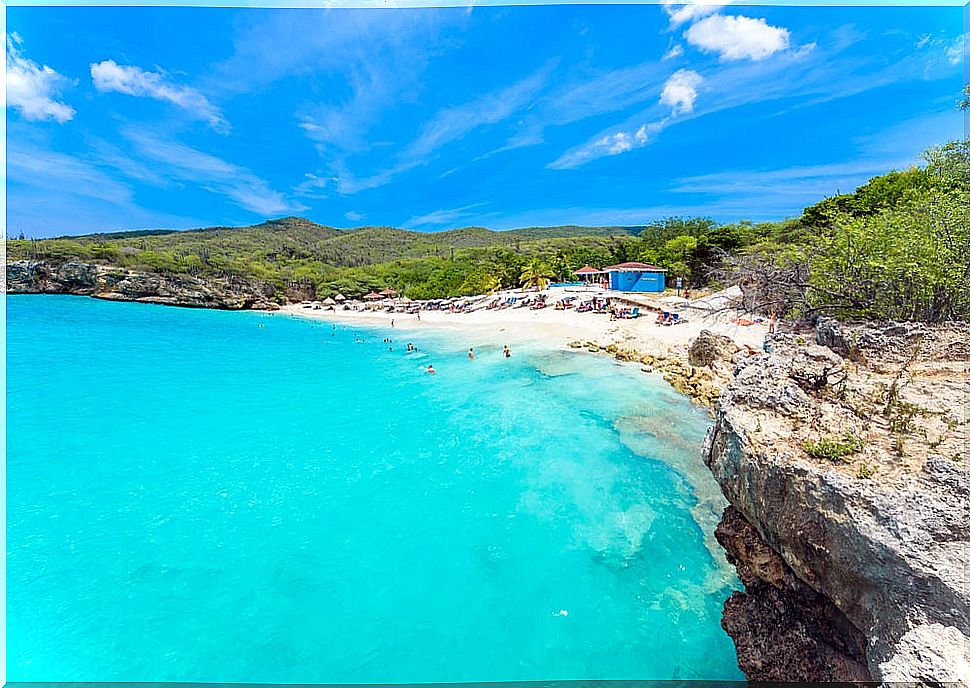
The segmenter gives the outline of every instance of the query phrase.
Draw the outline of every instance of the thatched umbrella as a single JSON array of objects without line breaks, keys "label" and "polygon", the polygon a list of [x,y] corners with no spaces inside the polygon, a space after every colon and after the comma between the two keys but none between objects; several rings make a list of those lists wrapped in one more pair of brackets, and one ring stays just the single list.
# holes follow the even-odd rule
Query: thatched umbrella
[{"label": "thatched umbrella", "polygon": [[378,300],[382,298],[381,294],[375,292],[371,292],[362,297],[366,300],[374,301],[372,300]]},{"label": "thatched umbrella", "polygon": [[328,297],[321,303],[324,305],[329,306],[336,305],[337,302],[332,298]]},{"label": "thatched umbrella", "polygon": [[346,297],[340,293],[339,293],[334,297],[333,298],[338,302],[344,302],[346,299]]},{"label": "thatched umbrella", "polygon": [[392,297],[397,295],[397,293],[394,289],[387,288],[379,292],[379,296]]}]

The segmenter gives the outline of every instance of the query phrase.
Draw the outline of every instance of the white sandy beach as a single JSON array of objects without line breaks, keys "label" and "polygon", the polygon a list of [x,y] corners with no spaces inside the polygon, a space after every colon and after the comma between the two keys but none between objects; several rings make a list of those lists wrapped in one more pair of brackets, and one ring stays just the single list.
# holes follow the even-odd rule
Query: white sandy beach
[{"label": "white sandy beach", "polygon": [[[394,328],[404,331],[446,331],[459,339],[463,346],[479,347],[509,345],[514,348],[519,345],[562,348],[575,341],[595,343],[603,347],[613,344],[646,354],[685,357],[690,342],[704,329],[729,336],[740,345],[760,350],[768,327],[762,324],[743,326],[730,322],[740,314],[736,311],[723,311],[712,313],[686,307],[678,311],[686,322],[668,326],[655,324],[656,311],[641,309],[641,317],[635,319],[611,320],[607,314],[579,313],[574,309],[558,310],[551,306],[538,310],[514,308],[468,312],[422,311],[419,315],[400,313],[387,313],[381,310],[343,310],[339,305],[333,310],[304,308],[301,303],[283,306],[281,313],[333,322],[390,327],[393,319]],[[546,289],[550,305],[568,293],[561,288]],[[600,295],[618,296],[614,293],[599,292]]]}]

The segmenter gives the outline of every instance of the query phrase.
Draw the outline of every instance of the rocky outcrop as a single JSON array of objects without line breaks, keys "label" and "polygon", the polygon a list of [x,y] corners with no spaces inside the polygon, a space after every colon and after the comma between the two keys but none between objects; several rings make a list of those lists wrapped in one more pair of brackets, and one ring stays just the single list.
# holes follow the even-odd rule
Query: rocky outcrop
[{"label": "rocky outcrop", "polygon": [[21,260],[7,264],[7,293],[53,293],[87,295],[110,300],[143,302],[177,306],[234,310],[248,309],[275,310],[280,306],[272,300],[276,294],[271,286],[251,280],[229,277],[220,278],[154,274],[73,261],[54,266],[46,262]]},{"label": "rocky outcrop", "polygon": [[738,362],[733,380],[723,390],[705,448],[705,459],[731,505],[716,533],[746,588],[727,600],[722,624],[735,641],[742,670],[753,680],[872,680],[927,683],[970,682],[970,587],[967,568],[970,549],[970,495],[967,409],[970,387],[965,345],[970,339],[970,327],[893,326],[848,328],[822,322],[817,336],[836,350],[795,335],[777,335],[766,340],[765,352]]}]

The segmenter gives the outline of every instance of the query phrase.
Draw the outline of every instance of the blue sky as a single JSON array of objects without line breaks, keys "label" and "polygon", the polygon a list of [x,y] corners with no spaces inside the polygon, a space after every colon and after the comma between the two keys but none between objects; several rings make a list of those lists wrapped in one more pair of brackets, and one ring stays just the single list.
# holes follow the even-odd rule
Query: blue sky
[{"label": "blue sky", "polygon": [[292,214],[333,226],[386,225],[429,231],[476,224],[495,228],[563,224],[640,224],[669,215],[708,215],[724,221],[780,219],[829,194],[849,191],[873,175],[916,162],[922,148],[964,135],[964,117],[954,108],[964,77],[962,8],[759,7],[727,4],[707,7],[666,5],[493,7],[421,9],[32,8],[7,8],[7,233],[37,237],[124,229],[248,224]]}]

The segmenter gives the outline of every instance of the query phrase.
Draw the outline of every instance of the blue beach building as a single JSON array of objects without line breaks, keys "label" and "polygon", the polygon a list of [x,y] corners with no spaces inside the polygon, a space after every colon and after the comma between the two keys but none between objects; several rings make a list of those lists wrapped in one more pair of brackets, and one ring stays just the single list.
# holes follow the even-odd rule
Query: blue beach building
[{"label": "blue beach building", "polygon": [[614,291],[659,293],[664,291],[665,285],[665,270],[659,267],[639,262],[626,262],[615,265],[605,267],[600,271],[608,275],[608,288]]}]

